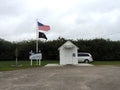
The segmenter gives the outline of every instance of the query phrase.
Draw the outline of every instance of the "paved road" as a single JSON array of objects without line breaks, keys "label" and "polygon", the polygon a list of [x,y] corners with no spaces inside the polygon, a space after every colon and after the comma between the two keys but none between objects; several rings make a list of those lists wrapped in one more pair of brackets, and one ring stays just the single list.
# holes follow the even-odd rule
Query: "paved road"
[{"label": "paved road", "polygon": [[59,67],[44,67],[34,68],[21,70],[2,72],[0,72],[0,90],[120,90],[120,67],[118,66],[93,66],[89,67],[83,66],[61,66]]}]

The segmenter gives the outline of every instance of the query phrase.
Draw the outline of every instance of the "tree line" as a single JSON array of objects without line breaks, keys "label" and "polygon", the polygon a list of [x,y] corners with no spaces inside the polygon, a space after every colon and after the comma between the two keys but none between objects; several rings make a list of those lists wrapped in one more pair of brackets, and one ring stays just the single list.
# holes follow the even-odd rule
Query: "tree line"
[{"label": "tree line", "polygon": [[[94,60],[116,60],[114,61],[120,60],[120,41],[112,41],[108,39],[104,39],[100,38],[99,39],[85,40],[81,39],[75,40],[69,40],[72,41],[76,46],[80,47],[79,48],[78,52],[88,52],[92,54]],[[18,50],[18,59],[21,60],[28,60],[29,58],[29,52],[32,50],[34,53],[36,50],[36,40],[29,40],[18,42],[13,42],[7,41],[3,39],[0,39],[0,60],[15,60],[15,53],[16,47]],[[41,41],[39,41],[39,51],[40,49],[43,55],[43,60],[59,60],[59,53],[58,49],[61,45],[67,41],[68,40],[64,38],[60,38],[60,36],[57,40]]]}]

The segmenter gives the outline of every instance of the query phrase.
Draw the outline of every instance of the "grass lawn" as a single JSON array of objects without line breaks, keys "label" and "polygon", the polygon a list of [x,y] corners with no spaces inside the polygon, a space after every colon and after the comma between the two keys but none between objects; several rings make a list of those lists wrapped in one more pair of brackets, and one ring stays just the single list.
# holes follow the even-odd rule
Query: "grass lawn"
[{"label": "grass lawn", "polygon": [[[4,71],[15,70],[28,68],[39,67],[43,66],[49,63],[50,65],[50,63],[55,64],[57,63],[58,65],[59,61],[43,60],[41,62],[41,66],[36,65],[36,63],[37,62],[33,61],[33,66],[30,66],[30,60],[28,60],[22,61],[24,60],[20,61],[19,59],[18,64],[23,66],[13,66],[11,65],[15,65],[15,61],[0,61],[0,71]],[[116,65],[120,66],[120,61],[95,61],[90,64],[97,65]]]},{"label": "grass lawn", "polygon": [[97,65],[120,65],[120,61],[95,61],[90,64]]},{"label": "grass lawn", "polygon": [[30,60],[27,60],[23,61],[18,61],[18,66],[13,66],[17,63],[14,61],[0,61],[0,71],[4,71],[15,70],[28,68],[39,67],[43,66],[49,63],[58,63],[58,61],[51,61],[49,60],[45,61],[47,60],[42,60],[41,62],[41,66],[36,65],[36,63],[37,62],[33,61],[33,66],[30,66]]}]

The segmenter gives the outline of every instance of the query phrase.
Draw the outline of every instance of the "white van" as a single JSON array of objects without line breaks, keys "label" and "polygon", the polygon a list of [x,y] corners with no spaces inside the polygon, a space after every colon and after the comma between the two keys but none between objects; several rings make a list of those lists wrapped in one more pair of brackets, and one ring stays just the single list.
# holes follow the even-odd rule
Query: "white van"
[{"label": "white van", "polygon": [[78,52],[78,62],[83,62],[88,63],[93,61],[92,55],[89,53],[84,53],[80,52],[79,54]]}]

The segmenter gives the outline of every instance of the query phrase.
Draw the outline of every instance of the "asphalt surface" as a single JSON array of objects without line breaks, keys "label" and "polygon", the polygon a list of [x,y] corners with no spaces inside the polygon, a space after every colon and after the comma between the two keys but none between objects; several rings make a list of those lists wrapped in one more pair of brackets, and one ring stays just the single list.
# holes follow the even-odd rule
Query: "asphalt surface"
[{"label": "asphalt surface", "polygon": [[0,72],[0,90],[120,90],[120,66],[82,66],[73,66],[69,65],[67,66],[63,66],[45,67],[40,67],[28,69],[21,70],[11,71]]}]

